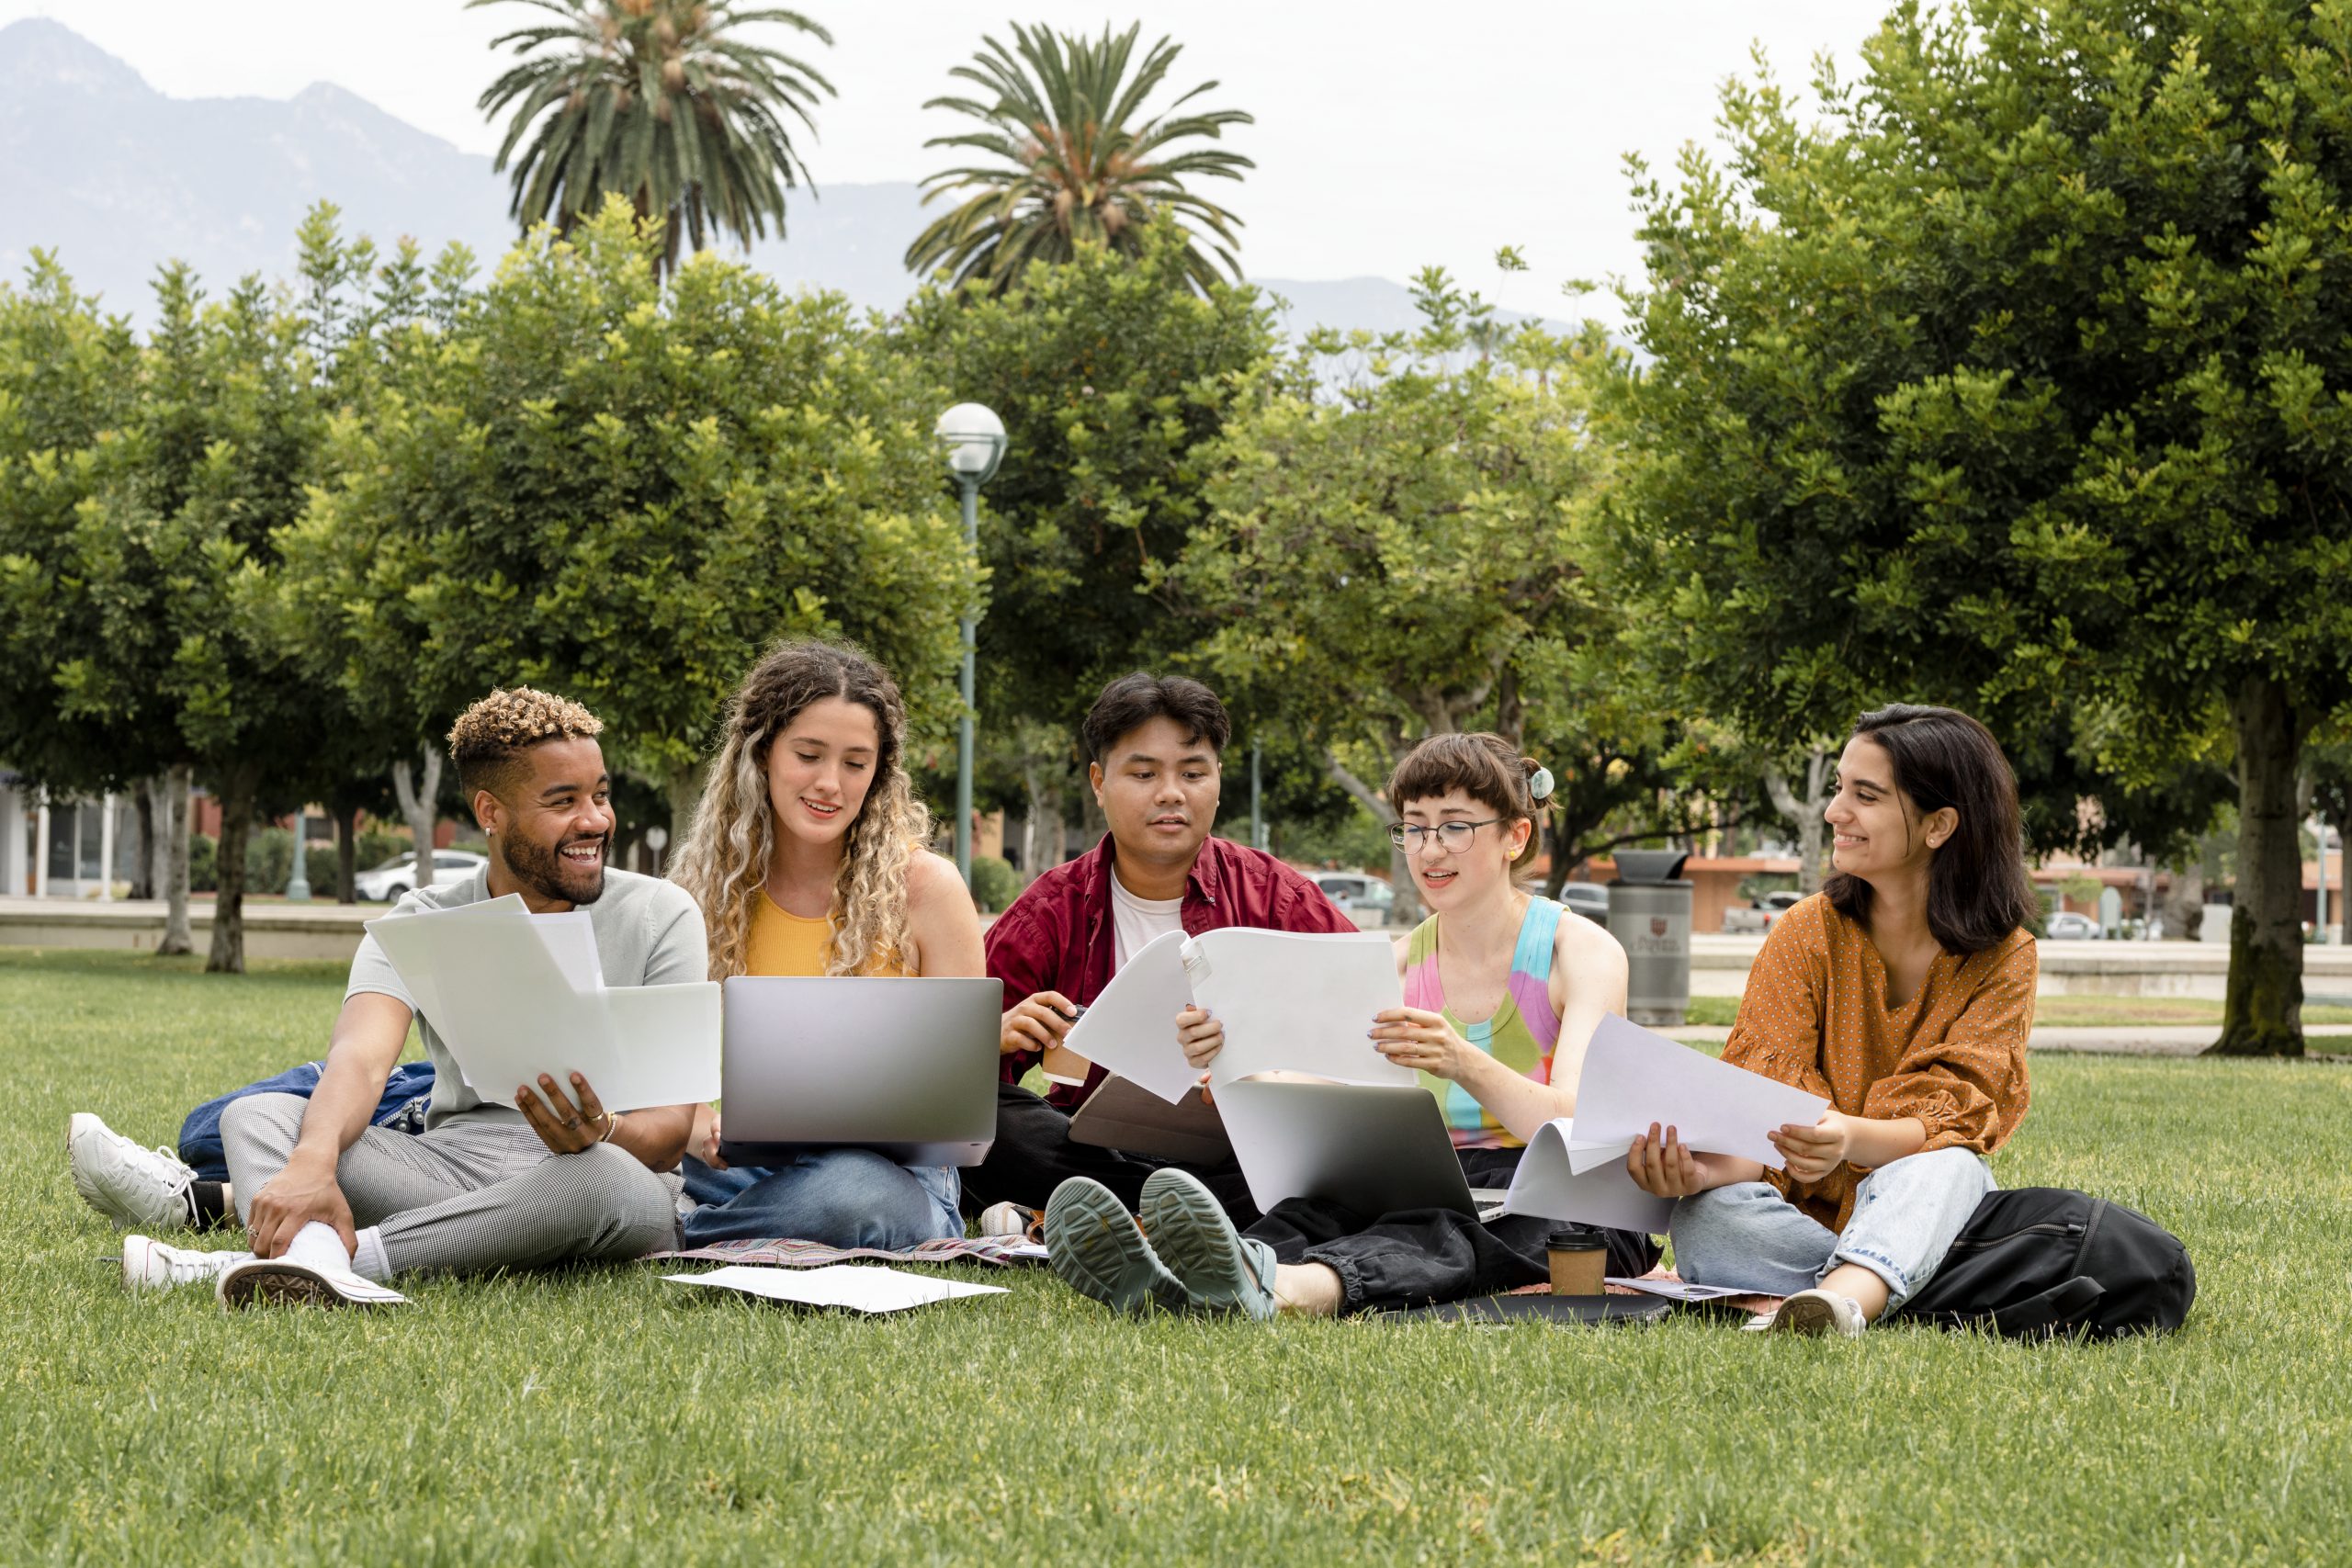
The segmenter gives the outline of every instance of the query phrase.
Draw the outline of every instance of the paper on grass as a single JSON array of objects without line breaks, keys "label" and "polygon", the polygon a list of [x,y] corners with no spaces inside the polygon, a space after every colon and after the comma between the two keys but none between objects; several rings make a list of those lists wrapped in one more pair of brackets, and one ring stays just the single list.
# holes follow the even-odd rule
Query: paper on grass
[{"label": "paper on grass", "polygon": [[1651,1277],[1605,1277],[1605,1284],[1623,1286],[1648,1294],[1688,1303],[1699,1303],[1758,1293],[1742,1288],[1702,1285],[1678,1280]]},{"label": "paper on grass", "polygon": [[1575,1120],[1581,1149],[1571,1151],[1571,1167],[1580,1174],[1623,1152],[1654,1124],[1676,1127],[1679,1143],[1693,1150],[1756,1160],[1771,1168],[1781,1168],[1783,1158],[1766,1135],[1786,1123],[1815,1124],[1828,1107],[1826,1100],[1701,1053],[1611,1014],[1603,1019],[1585,1052],[1577,1093]]},{"label": "paper on grass", "polygon": [[684,1273],[664,1276],[669,1282],[730,1290],[763,1298],[818,1306],[839,1307],[872,1314],[895,1312],[965,1297],[1007,1293],[1005,1287],[987,1286],[918,1275],[881,1266],[838,1264],[806,1269],[730,1265],[700,1274]]},{"label": "paper on grass", "polygon": [[[369,921],[368,927],[477,1095],[509,1104],[518,1088],[548,1073],[568,1090],[568,1074],[581,1072],[608,1111],[712,1100],[719,1091],[720,990],[716,982],[604,988],[591,926],[565,921],[551,942],[517,898],[445,911],[419,911]],[[574,981],[582,972],[595,982],[584,987]]]},{"label": "paper on grass", "polygon": [[1182,931],[1170,931],[1152,940],[1123,964],[1066,1037],[1065,1045],[1078,1055],[1135,1082],[1171,1104],[1181,1101],[1195,1086],[1199,1074],[1187,1064],[1175,1034],[1175,1017],[1193,999],[1181,952],[1186,939]]},{"label": "paper on grass", "polygon": [[[1580,1139],[1570,1118],[1558,1118],[1539,1128],[1522,1156],[1500,1212],[1655,1234],[1667,1231],[1673,1201],[1654,1196],[1634,1183],[1625,1167],[1626,1147]],[[1572,1163],[1578,1154],[1600,1154],[1600,1162],[1580,1171]]]},{"label": "paper on grass", "polygon": [[1410,1085],[1419,1081],[1416,1073],[1382,1056],[1369,1037],[1374,1013],[1402,1005],[1393,943],[1380,933],[1305,934],[1228,927],[1188,938],[1181,950],[1193,1000],[1224,1023],[1224,1043],[1210,1069],[1215,1087],[1264,1073],[1295,1073],[1354,1084]]}]

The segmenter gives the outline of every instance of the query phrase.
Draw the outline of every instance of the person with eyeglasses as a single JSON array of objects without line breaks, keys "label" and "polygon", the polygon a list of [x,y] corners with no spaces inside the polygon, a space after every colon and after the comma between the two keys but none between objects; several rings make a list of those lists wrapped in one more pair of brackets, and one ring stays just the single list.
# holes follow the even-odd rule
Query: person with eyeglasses
[{"label": "person with eyeglasses", "polygon": [[[1404,1004],[1368,1020],[1370,1037],[1389,1059],[1415,1069],[1439,1101],[1470,1186],[1508,1187],[1529,1139],[1549,1120],[1572,1114],[1582,1055],[1601,1018],[1626,1006],[1628,962],[1606,929],[1516,885],[1512,873],[1529,855],[1554,784],[1547,771],[1495,734],[1430,737],[1401,760],[1385,792],[1400,815],[1389,836],[1406,853],[1429,918],[1396,945]],[[1078,1291],[1115,1308],[1329,1315],[1497,1293],[1547,1280],[1550,1221],[1510,1215],[1487,1224],[1446,1209],[1370,1215],[1329,1200],[1290,1199],[1240,1230],[1190,1172],[1165,1168],[1144,1182],[1136,1221],[1108,1189],[1077,1179],[1057,1190],[1046,1227],[1053,1268]],[[1609,1273],[1638,1276],[1656,1265],[1662,1250],[1651,1236],[1608,1231]]]}]

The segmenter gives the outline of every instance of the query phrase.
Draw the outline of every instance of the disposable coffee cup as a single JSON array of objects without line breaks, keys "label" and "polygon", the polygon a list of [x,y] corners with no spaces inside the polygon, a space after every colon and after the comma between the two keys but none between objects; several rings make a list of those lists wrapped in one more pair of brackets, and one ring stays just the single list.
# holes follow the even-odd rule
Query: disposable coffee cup
[{"label": "disposable coffee cup", "polygon": [[1545,1238],[1552,1295],[1588,1297],[1604,1295],[1607,1253],[1605,1238],[1600,1231],[1589,1226],[1574,1225],[1554,1229]]}]

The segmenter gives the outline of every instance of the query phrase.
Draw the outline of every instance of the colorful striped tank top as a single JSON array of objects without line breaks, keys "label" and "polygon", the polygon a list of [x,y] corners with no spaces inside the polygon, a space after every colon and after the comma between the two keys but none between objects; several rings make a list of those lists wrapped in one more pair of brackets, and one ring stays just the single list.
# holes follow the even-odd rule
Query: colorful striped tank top
[{"label": "colorful striped tank top", "polygon": [[[1549,1000],[1548,982],[1563,905],[1537,896],[1531,899],[1519,933],[1504,997],[1489,1019],[1466,1024],[1446,1007],[1438,966],[1439,916],[1432,914],[1414,930],[1408,942],[1402,993],[1405,1006],[1439,1012],[1466,1042],[1539,1084],[1547,1084],[1560,1021]],[[1424,1073],[1421,1080],[1438,1099],[1456,1147],[1517,1147],[1522,1142],[1508,1134],[1462,1085]]]}]

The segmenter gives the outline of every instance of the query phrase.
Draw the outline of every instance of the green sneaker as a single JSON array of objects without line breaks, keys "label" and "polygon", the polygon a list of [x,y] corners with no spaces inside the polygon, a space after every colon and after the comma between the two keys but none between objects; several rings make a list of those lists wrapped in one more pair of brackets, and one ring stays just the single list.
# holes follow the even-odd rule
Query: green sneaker
[{"label": "green sneaker", "polygon": [[1140,1194],[1143,1224],[1150,1244],[1180,1283],[1194,1310],[1240,1313],[1257,1321],[1273,1317],[1276,1308],[1273,1289],[1275,1259],[1270,1244],[1238,1235],[1218,1201],[1198,1179],[1181,1169],[1162,1167],[1147,1178]]},{"label": "green sneaker", "polygon": [[1074,1290],[1123,1314],[1141,1314],[1154,1305],[1170,1312],[1182,1312],[1188,1303],[1185,1289],[1166,1268],[1123,1204],[1109,1190],[1088,1178],[1070,1178],[1055,1189],[1045,1212],[1044,1236],[1051,1269]]}]

